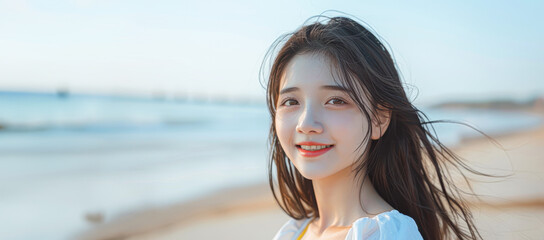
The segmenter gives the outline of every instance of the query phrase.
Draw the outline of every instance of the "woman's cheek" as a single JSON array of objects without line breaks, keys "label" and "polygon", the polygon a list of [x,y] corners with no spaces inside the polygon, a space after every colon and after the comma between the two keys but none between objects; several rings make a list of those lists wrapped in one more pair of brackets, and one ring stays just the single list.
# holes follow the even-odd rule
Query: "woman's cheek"
[{"label": "woman's cheek", "polygon": [[281,145],[285,152],[289,152],[287,148],[290,144],[292,133],[290,125],[292,125],[289,120],[289,117],[284,114],[280,113],[279,112],[276,116],[275,123],[276,132]]},{"label": "woman's cheek", "polygon": [[338,147],[344,158],[357,158],[364,150],[364,146],[357,151],[358,146],[363,140],[366,142],[365,136],[367,125],[364,120],[364,116],[361,114],[346,112],[341,114],[329,115],[332,117],[328,119],[328,131],[332,136],[330,137],[334,138],[334,141],[341,145]]}]

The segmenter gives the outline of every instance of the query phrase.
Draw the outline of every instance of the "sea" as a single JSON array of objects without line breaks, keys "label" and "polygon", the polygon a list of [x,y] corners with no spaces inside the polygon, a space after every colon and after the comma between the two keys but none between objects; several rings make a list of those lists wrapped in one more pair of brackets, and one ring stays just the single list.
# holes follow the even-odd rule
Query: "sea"
[{"label": "sea", "polygon": [[[45,93],[0,92],[0,239],[22,240],[33,239],[73,239],[78,233],[93,228],[94,224],[85,217],[89,214],[101,214],[105,223],[123,214],[143,209],[170,205],[202,197],[221,189],[246,186],[267,182],[268,133],[270,125],[270,118],[265,103],[199,101],[176,99]],[[447,119],[464,122],[488,134],[493,135],[536,127],[544,122],[544,118],[528,114],[486,110],[446,110],[421,108],[431,120]],[[433,126],[442,143],[452,146],[466,137],[480,136],[478,132],[469,127],[457,124],[440,123]]]}]

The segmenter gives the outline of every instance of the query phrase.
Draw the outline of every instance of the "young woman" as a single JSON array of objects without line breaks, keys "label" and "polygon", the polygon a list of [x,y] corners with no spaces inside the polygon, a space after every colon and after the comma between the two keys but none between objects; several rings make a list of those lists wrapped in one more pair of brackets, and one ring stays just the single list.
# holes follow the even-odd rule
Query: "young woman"
[{"label": "young woman", "polygon": [[[451,168],[467,168],[458,157],[438,141],[424,125],[434,122],[422,121],[424,114],[411,104],[404,90],[392,57],[375,35],[354,20],[344,17],[335,17],[307,25],[277,41],[274,46],[284,42],[273,61],[268,78],[267,91],[267,101],[272,120],[269,139],[270,143],[269,183],[277,203],[292,218],[280,228],[274,239],[449,239],[475,239],[480,237],[474,226],[470,212],[448,174]],[[279,189],[279,199],[274,184],[275,178]]]}]

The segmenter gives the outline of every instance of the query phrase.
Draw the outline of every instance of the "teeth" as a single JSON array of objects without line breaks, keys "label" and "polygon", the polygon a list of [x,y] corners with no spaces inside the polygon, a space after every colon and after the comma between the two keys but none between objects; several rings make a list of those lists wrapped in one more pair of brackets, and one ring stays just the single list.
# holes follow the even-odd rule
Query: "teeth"
[{"label": "teeth", "polygon": [[315,151],[330,147],[333,145],[325,145],[321,146],[313,145],[300,145],[302,149],[311,151]]}]

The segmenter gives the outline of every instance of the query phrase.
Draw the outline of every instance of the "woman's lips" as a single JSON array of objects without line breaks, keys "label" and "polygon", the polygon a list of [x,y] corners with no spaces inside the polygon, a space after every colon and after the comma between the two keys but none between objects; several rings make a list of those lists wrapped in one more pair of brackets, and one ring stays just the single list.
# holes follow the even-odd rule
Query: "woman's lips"
[{"label": "woman's lips", "polygon": [[333,146],[328,147],[323,149],[314,151],[306,150],[303,149],[299,146],[301,145],[298,145],[296,146],[300,154],[305,157],[316,157],[321,155],[327,152],[332,149]]}]

